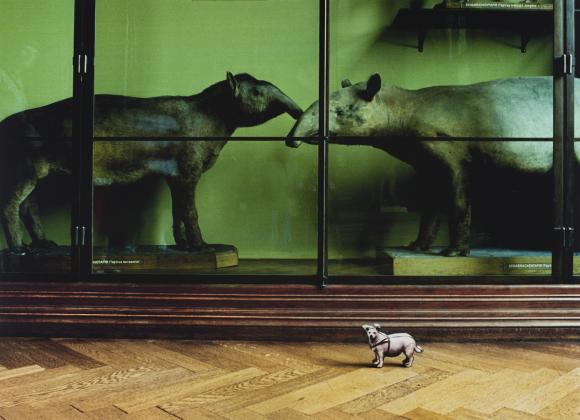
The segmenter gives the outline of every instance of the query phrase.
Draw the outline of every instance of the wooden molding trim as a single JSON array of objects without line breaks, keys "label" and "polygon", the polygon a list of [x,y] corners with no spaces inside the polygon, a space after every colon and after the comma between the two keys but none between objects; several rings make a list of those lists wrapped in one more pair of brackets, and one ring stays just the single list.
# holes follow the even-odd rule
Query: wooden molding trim
[{"label": "wooden molding trim", "polygon": [[91,336],[120,337],[155,336],[210,339],[215,338],[263,339],[360,340],[362,332],[359,325],[371,321],[381,323],[387,331],[409,331],[426,340],[457,339],[481,340],[490,339],[580,339],[580,285],[532,286],[378,286],[334,285],[322,290],[312,285],[214,285],[99,283],[17,283],[0,284],[0,334],[7,336]]}]

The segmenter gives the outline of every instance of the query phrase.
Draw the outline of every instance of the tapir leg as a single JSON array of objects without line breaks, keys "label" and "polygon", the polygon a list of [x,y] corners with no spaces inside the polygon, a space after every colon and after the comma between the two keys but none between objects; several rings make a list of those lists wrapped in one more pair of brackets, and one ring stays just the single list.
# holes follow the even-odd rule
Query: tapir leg
[{"label": "tapir leg", "polygon": [[31,248],[48,248],[56,246],[55,242],[46,239],[39,216],[39,210],[37,200],[33,191],[23,202],[20,207],[20,215],[31,239]]},{"label": "tapir leg", "polygon": [[433,174],[423,175],[419,173],[418,175],[420,187],[420,225],[417,239],[408,246],[412,250],[419,250],[426,251],[431,248],[436,238],[439,228],[443,211],[441,202],[442,200],[441,187],[441,183],[434,178]]},{"label": "tapir leg", "polygon": [[418,250],[425,251],[429,250],[432,246],[436,238],[439,229],[441,218],[440,212],[435,209],[423,209],[420,214],[420,225],[417,239],[410,244],[409,248],[414,251]]},{"label": "tapir leg", "polygon": [[468,183],[466,177],[465,172],[460,169],[455,169],[451,175],[451,203],[449,223],[450,246],[440,254],[447,256],[468,256],[470,251],[469,248],[469,241],[471,221],[471,204],[468,197]]},{"label": "tapir leg", "polygon": [[195,203],[195,192],[199,178],[199,176],[190,176],[186,178],[173,178],[169,183],[173,199],[173,214],[174,218],[173,225],[173,229],[176,243],[178,247],[184,247],[188,250],[202,250],[206,245],[203,241],[198,221],[198,215]]},{"label": "tapir leg", "polygon": [[19,253],[25,253],[25,248],[23,242],[20,226],[20,220],[19,213],[21,204],[26,200],[29,195],[34,189],[36,185],[36,181],[32,179],[22,179],[11,185],[9,190],[5,191],[2,207],[0,210],[0,219],[6,235],[6,240],[9,248],[12,252]]},{"label": "tapir leg", "polygon": [[181,209],[185,205],[179,200],[183,200],[181,196],[178,192],[178,188],[176,186],[172,186],[172,181],[168,181],[172,197],[173,234],[177,249],[187,249],[187,242],[185,230],[185,223],[184,225]]}]

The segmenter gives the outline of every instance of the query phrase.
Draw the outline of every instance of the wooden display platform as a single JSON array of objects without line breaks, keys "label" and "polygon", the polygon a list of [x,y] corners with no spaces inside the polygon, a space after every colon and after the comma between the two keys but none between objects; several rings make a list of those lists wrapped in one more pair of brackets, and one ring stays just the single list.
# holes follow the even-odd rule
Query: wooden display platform
[{"label": "wooden display platform", "polygon": [[190,270],[209,269],[216,269],[237,266],[239,261],[237,249],[232,245],[212,244],[210,250],[195,252],[189,252],[177,250],[172,246],[138,246],[135,250],[95,249],[93,259],[93,272],[98,273],[156,272],[181,272]]},{"label": "wooden display platform", "polygon": [[[157,273],[182,272],[190,270],[211,270],[237,266],[239,261],[237,249],[230,245],[215,244],[209,246],[213,249],[199,252],[189,252],[177,250],[172,246],[139,246],[131,250],[125,249],[95,248],[93,259],[93,273]],[[45,250],[37,250],[30,254],[24,255],[12,255],[4,252],[0,253],[0,272],[20,272],[24,273],[39,272],[71,272],[71,260],[70,247],[61,247]]]},{"label": "wooden display platform", "polygon": [[[431,251],[427,252],[412,251],[402,248],[386,248],[377,250],[377,259],[384,263],[388,266],[387,273],[392,275],[413,276],[469,276],[502,275],[551,275],[551,254],[547,251],[513,250],[494,248],[484,248],[472,249],[469,257],[448,257],[437,255],[442,248],[435,248]],[[574,274],[580,274],[580,255],[574,254]]]},{"label": "wooden display platform", "polygon": [[0,273],[70,273],[72,268],[71,257],[71,249],[67,246],[59,246],[54,248],[40,249],[36,249],[31,251],[25,255],[14,255],[5,250],[0,250]]}]

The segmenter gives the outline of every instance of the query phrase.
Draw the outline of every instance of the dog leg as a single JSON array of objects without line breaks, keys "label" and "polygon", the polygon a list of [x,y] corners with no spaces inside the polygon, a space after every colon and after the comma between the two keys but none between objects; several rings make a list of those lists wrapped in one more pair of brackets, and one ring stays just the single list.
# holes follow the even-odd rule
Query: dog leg
[{"label": "dog leg", "polygon": [[378,368],[382,368],[383,366],[384,360],[384,356],[383,352],[379,350],[377,353],[378,357],[379,357],[378,364],[375,366]]},{"label": "dog leg", "polygon": [[405,358],[403,362],[403,366],[407,368],[412,366],[414,358],[413,353],[413,351],[409,352],[411,353],[405,353],[406,358]]},{"label": "dog leg", "polygon": [[375,356],[373,362],[372,360],[372,365],[375,366],[377,366],[379,362],[379,355],[377,350],[374,350],[374,352]]}]

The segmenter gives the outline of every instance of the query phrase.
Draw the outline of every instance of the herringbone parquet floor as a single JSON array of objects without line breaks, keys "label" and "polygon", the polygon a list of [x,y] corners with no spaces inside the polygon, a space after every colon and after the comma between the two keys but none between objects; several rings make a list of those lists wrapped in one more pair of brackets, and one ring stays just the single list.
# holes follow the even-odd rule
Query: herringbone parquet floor
[{"label": "herringbone parquet floor", "polygon": [[372,355],[366,344],[303,343],[166,341],[159,340],[1,339],[0,344],[0,417],[7,419],[220,419],[402,419],[580,419],[580,343],[531,343],[477,344],[421,343],[426,351],[415,358],[415,365],[407,370],[399,365],[402,357],[387,360],[383,369],[368,368]]}]

